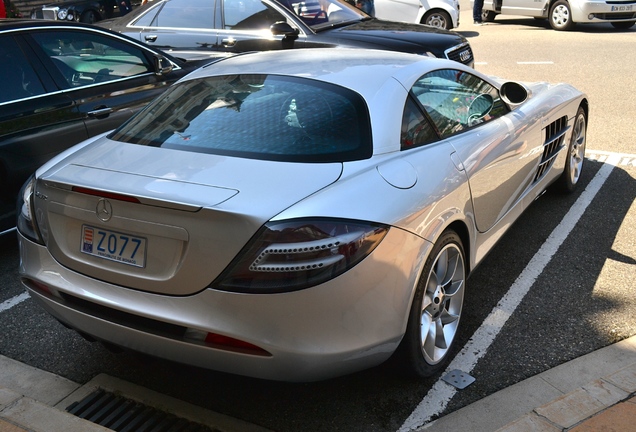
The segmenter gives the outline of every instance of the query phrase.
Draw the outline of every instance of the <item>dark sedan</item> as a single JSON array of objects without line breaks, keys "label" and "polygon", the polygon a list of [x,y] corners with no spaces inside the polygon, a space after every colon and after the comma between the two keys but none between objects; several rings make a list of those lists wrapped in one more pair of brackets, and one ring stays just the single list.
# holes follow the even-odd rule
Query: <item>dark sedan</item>
[{"label": "dark sedan", "polygon": [[[100,20],[112,18],[124,15],[119,6],[119,2],[115,0],[68,0],[68,1],[49,3],[32,9],[30,16],[34,19],[41,19],[75,21],[86,23],[93,23]],[[139,5],[141,1],[137,1],[133,4]]]},{"label": "dark sedan", "polygon": [[474,63],[472,51],[466,39],[459,34],[423,25],[384,21],[373,18],[343,1],[337,0],[312,0],[298,2],[294,0],[163,0],[150,3],[123,17],[97,24],[125,34],[156,47],[166,49],[208,50],[234,53],[292,48],[344,47],[379,49],[419,54],[455,60],[470,66]]},{"label": "dark sedan", "polygon": [[210,61],[210,57],[186,62],[144,45],[119,34],[91,26],[73,23],[31,20],[0,20],[0,80],[2,87],[0,94],[0,235],[15,226],[15,202],[20,186],[39,166],[58,153],[85,139],[113,129],[124,122],[172,83],[200,65]]}]

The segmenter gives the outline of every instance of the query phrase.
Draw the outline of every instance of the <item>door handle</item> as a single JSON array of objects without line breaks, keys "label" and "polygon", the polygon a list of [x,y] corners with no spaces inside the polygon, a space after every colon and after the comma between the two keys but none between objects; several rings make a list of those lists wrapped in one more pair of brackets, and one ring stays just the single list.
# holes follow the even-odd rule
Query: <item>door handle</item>
[{"label": "door handle", "polygon": [[111,107],[102,107],[88,112],[88,116],[94,118],[104,118],[106,117],[114,111]]},{"label": "door handle", "polygon": [[148,42],[155,42],[157,38],[157,35],[151,34],[153,35],[148,35],[144,36],[145,41]]},{"label": "door handle", "polygon": [[222,42],[223,46],[228,47],[234,47],[237,41],[232,37],[228,37],[230,38],[226,38],[222,39]]}]

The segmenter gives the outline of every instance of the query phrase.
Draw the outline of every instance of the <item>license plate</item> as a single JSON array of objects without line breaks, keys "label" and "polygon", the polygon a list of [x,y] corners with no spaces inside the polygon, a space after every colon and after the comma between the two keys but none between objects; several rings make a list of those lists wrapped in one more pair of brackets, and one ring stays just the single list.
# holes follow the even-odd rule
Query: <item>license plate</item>
[{"label": "license plate", "polygon": [[138,267],[144,267],[146,254],[146,239],[105,229],[84,225],[82,226],[81,252],[86,254],[121,263]]},{"label": "license plate", "polygon": [[625,6],[612,6],[611,9],[612,12],[617,11],[632,11],[633,9],[633,5],[629,5]]}]

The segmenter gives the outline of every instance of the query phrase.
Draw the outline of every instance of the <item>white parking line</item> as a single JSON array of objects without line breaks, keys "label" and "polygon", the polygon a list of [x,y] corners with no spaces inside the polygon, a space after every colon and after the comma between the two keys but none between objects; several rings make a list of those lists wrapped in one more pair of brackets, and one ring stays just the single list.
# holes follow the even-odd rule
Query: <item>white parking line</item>
[{"label": "white parking line", "polygon": [[30,298],[29,294],[25,292],[21,294],[3,302],[0,305],[0,313],[5,311]]},{"label": "white parking line", "polygon": [[[587,157],[602,156],[604,164],[599,170],[560,223],[553,231],[522,272],[506,294],[497,305],[460,352],[451,362],[443,375],[457,369],[470,374],[477,363],[486,353],[488,349],[505,324],[561,245],[574,227],[609,176],[616,165],[627,158],[635,156],[603,152],[595,152],[591,151],[586,154]],[[458,389],[439,379],[400,428],[399,432],[411,431],[428,423],[432,417],[439,415],[446,407],[451,399],[456,393]]]},{"label": "white parking line", "polygon": [[552,61],[518,61],[517,64],[520,65],[551,65],[555,63]]}]

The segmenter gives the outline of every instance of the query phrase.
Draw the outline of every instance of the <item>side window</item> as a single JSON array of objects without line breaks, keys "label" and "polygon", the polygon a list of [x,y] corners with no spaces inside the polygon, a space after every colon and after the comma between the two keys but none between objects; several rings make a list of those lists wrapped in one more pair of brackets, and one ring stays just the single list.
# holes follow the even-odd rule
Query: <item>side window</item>
[{"label": "side window", "polygon": [[268,29],[272,24],[282,21],[286,21],[285,17],[269,5],[265,4],[258,0],[223,0],[223,13],[224,17],[223,28],[237,30],[259,30]]},{"label": "side window", "polygon": [[34,70],[24,54],[12,36],[2,36],[0,39],[0,65],[0,82],[2,86],[0,93],[0,103],[23,99],[34,96],[40,95],[45,93],[43,86]]},{"label": "side window", "polygon": [[405,106],[402,120],[400,141],[401,139],[401,149],[405,150],[423,145],[434,141],[438,139],[437,134],[416,103],[409,97]]},{"label": "side window", "polygon": [[438,70],[425,75],[416,82],[411,92],[424,109],[443,138],[456,134],[508,113],[508,108],[500,98],[498,90],[477,76],[459,70]]},{"label": "side window", "polygon": [[78,87],[120,79],[153,72],[153,67],[141,49],[116,39],[112,39],[102,35],[88,32],[66,31],[45,32],[33,33],[34,39],[51,59],[70,87]]},{"label": "side window", "polygon": [[[214,15],[214,8],[215,2],[210,0],[173,0],[166,2],[150,24],[152,27],[175,28],[204,29],[213,29]],[[147,25],[143,18],[134,24],[137,25]]]}]

